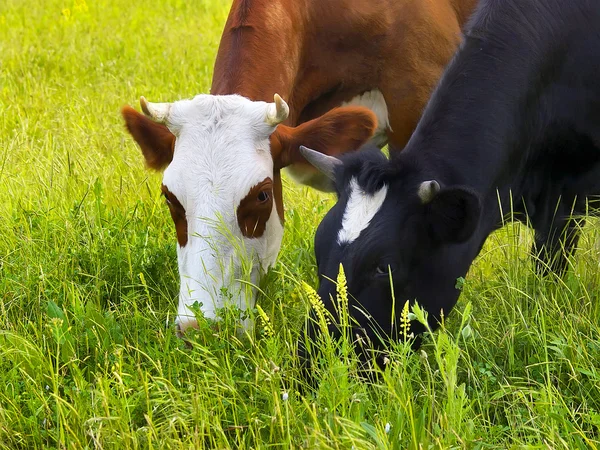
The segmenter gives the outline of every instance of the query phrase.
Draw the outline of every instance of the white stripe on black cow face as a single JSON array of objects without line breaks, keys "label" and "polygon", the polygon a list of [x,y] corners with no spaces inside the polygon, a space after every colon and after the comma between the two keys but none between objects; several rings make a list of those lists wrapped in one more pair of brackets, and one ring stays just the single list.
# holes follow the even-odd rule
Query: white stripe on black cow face
[{"label": "white stripe on black cow face", "polygon": [[373,194],[366,193],[359,185],[355,177],[352,177],[349,184],[349,194],[340,229],[338,233],[337,241],[339,245],[349,244],[355,241],[363,230],[367,228],[375,215],[380,209],[384,202],[387,194],[387,185],[383,185],[380,189]]}]

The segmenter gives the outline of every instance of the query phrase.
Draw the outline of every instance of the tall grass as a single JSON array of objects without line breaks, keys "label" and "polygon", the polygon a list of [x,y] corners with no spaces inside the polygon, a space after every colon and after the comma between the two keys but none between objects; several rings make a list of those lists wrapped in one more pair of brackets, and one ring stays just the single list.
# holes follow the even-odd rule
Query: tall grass
[{"label": "tall grass", "polygon": [[139,150],[125,132],[118,109],[144,95],[151,101],[170,101],[208,91],[213,61],[230,3],[217,0],[118,1],[114,0],[2,0],[0,8],[0,448],[298,448],[597,448],[600,444],[600,278],[597,221],[588,224],[567,276],[542,279],[535,274],[528,252],[533,237],[525,227],[510,225],[490,238],[465,281],[461,300],[440,331],[426,338],[423,350],[412,354],[404,344],[393,344],[386,370],[369,383],[358,376],[352,351],[341,358],[323,346],[318,385],[313,391],[299,375],[296,351],[309,303],[303,282],[316,285],[312,232],[333,200],[286,181],[286,232],[279,262],[263,280],[255,333],[240,337],[235,331],[236,312],[228,309],[218,332],[206,322],[183,343],[170,326],[176,309],[177,277],[174,228],[159,195],[160,175],[145,171]]}]

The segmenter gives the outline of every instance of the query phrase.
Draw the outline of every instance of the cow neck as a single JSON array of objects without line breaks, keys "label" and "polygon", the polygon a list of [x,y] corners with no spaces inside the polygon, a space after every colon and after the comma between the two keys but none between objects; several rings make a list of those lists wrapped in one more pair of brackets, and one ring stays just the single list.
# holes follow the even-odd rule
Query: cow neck
[{"label": "cow neck", "polygon": [[533,92],[538,65],[524,49],[526,44],[508,41],[500,48],[497,42],[484,41],[469,36],[463,47],[451,63],[433,95],[415,131],[403,153],[416,159],[421,166],[447,184],[460,184],[472,187],[484,197],[495,196],[497,188],[508,185],[520,167],[514,163],[520,164],[527,159],[518,153],[527,150],[529,142],[524,141],[531,133],[532,120],[531,109],[536,103]]},{"label": "cow neck", "polygon": [[282,0],[234,0],[222,36],[215,64],[211,91],[213,95],[239,94],[254,101],[272,102],[274,94],[278,93],[290,105],[290,117],[286,123],[293,125],[300,110],[303,105],[295,105],[291,100],[296,75],[299,73],[303,42],[301,38],[306,15],[303,11],[305,1],[299,0],[293,2]]}]

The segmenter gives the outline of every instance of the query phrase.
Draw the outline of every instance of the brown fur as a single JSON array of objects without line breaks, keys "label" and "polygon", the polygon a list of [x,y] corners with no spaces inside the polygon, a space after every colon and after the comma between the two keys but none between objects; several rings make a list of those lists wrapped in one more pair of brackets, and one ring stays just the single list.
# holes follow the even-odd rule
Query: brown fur
[{"label": "brown fur", "polygon": [[185,247],[188,241],[188,224],[185,209],[174,194],[169,191],[167,187],[163,184],[161,187],[161,191],[166,199],[173,221],[175,225],[178,242],[181,247]]},{"label": "brown fur", "polygon": [[356,149],[371,138],[377,126],[377,120],[373,112],[368,109],[360,107],[338,107],[317,118],[304,123],[296,127],[280,125],[271,137],[271,151],[277,170],[291,165],[308,164],[300,154],[298,146],[302,145],[319,150],[329,155],[336,156],[350,149]]},{"label": "brown fur", "polygon": [[175,140],[175,136],[170,132],[166,126],[157,123],[138,112],[129,106],[124,106],[121,111],[124,118],[127,129],[139,145],[141,149],[147,165],[150,168],[158,171],[167,167],[173,159]]},{"label": "brown fur", "polygon": [[[250,238],[258,238],[262,236],[266,228],[266,224],[271,214],[273,207],[273,182],[270,178],[266,178],[265,180],[251,188],[248,194],[240,203],[237,209],[237,220],[241,231],[244,236]],[[262,201],[258,198],[261,192],[265,193],[268,198]]]},{"label": "brown fur", "polygon": [[476,0],[234,0],[222,37],[215,65],[211,94],[240,94],[254,100],[272,101],[273,93],[279,93],[290,105],[290,116],[286,124],[294,126],[320,115],[343,102],[372,89],[379,89],[387,101],[392,129],[388,137],[395,146],[404,147],[434,86],[461,40],[461,28],[476,5]]}]

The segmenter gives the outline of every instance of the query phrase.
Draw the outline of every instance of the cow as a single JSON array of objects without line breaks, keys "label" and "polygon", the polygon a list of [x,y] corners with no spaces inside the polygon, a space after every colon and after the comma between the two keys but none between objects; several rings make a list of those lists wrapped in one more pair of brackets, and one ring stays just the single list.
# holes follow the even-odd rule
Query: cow
[{"label": "cow", "polygon": [[242,309],[254,305],[255,288],[247,299],[243,288],[255,285],[261,271],[274,263],[280,247],[284,219],[281,170],[288,167],[291,175],[302,183],[323,190],[329,185],[323,176],[304,160],[298,149],[300,144],[327,149],[329,156],[357,148],[373,138],[380,146],[389,142],[399,149],[405,145],[432,90],[461,40],[461,29],[477,0],[418,0],[406,2],[383,0],[234,0],[225,26],[215,62],[211,94],[171,103],[153,103],[141,98],[142,114],[127,106],[122,111],[127,128],[140,146],[148,168],[164,171],[162,190],[175,224],[180,282],[179,304],[176,323],[181,332],[197,323],[191,306],[198,302],[205,317],[213,319],[228,297]]},{"label": "cow", "polygon": [[[568,268],[568,259],[575,251],[587,210],[597,210],[600,191],[600,60],[600,4],[593,0],[482,0],[467,28],[465,40],[442,77],[405,149],[387,159],[376,147],[337,158],[303,148],[303,156],[329,177],[337,193],[337,202],[321,221],[314,239],[320,285],[317,292],[334,315],[335,281],[340,262],[344,266],[350,298],[348,310],[353,320],[353,334],[379,351],[387,340],[402,337],[392,324],[399,324],[402,305],[416,302],[427,311],[430,329],[436,329],[443,314],[448,315],[460,296],[456,280],[465,276],[488,236],[505,222],[504,212],[514,210],[514,218],[531,226],[536,234],[532,251],[541,274],[561,274]],[[316,327],[311,319],[306,328],[307,335],[314,338]],[[419,335],[425,328],[415,321],[410,328]],[[329,331],[339,334],[334,324]],[[419,347],[419,336],[412,345]]]}]

